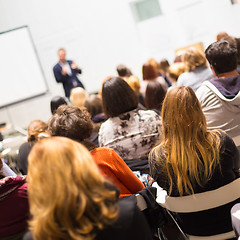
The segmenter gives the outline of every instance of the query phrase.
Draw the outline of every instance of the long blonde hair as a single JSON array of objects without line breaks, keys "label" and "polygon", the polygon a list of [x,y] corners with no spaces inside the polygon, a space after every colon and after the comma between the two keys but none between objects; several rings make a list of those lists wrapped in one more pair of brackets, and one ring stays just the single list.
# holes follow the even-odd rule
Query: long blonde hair
[{"label": "long blonde hair", "polygon": [[28,179],[29,184],[28,187],[30,207],[30,211],[32,215],[32,219],[30,222],[30,228],[33,233],[34,239],[40,240],[67,239],[90,240],[94,239],[96,231],[103,229],[107,225],[112,224],[115,220],[118,214],[117,198],[115,190],[106,189],[106,182],[100,173],[95,163],[90,154],[84,146],[70,139],[62,137],[52,137],[52,138],[41,140],[35,144],[29,156]]},{"label": "long blonde hair", "polygon": [[[202,111],[201,106],[193,90],[189,87],[178,86],[180,87],[173,87],[167,94],[163,103],[162,110],[162,124],[163,138],[161,144],[153,149],[150,154],[150,162],[155,158],[157,162],[162,160],[166,160],[166,169],[170,184],[169,194],[172,192],[173,182],[176,183],[177,188],[180,195],[194,193],[194,185],[197,184],[203,186],[211,177],[215,168],[219,165],[219,159],[220,137],[218,131],[207,131],[206,123],[206,119]],[[162,155],[161,150],[165,150]]]}]

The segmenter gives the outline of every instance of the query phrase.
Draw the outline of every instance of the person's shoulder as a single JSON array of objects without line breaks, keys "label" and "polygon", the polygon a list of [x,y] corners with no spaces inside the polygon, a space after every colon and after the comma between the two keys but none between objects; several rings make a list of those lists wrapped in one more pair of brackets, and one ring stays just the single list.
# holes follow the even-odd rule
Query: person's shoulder
[{"label": "person's shoulder", "polygon": [[212,92],[211,90],[207,85],[211,83],[208,81],[204,81],[196,91],[196,95],[198,98],[199,99],[204,97],[211,92]]}]

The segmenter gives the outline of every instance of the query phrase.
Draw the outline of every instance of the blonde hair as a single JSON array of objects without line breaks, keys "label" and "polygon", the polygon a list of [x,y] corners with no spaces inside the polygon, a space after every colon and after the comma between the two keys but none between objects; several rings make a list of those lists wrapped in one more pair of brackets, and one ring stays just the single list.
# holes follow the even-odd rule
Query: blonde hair
[{"label": "blonde hair", "polygon": [[203,52],[196,48],[192,47],[186,50],[183,55],[183,61],[185,65],[187,71],[193,71],[196,67],[201,66],[207,67],[207,61]]},{"label": "blonde hair", "polygon": [[133,90],[136,94],[139,94],[140,90],[140,82],[138,77],[133,75],[129,76],[131,77],[126,78],[126,80],[125,80]]},{"label": "blonde hair", "polygon": [[73,106],[79,107],[83,107],[86,99],[88,95],[84,89],[80,87],[76,87],[76,88],[71,89],[70,100]]},{"label": "blonde hair", "polygon": [[172,78],[170,79],[176,81],[177,81],[178,77],[183,73],[185,72],[185,64],[182,62],[176,62],[178,63],[174,63],[171,65],[170,66],[168,70],[168,77]]},{"label": "blonde hair", "polygon": [[[161,144],[153,149],[150,154],[150,162],[154,158],[157,162],[166,161],[166,169],[170,184],[169,194],[172,192],[173,182],[176,183],[176,186],[180,195],[194,193],[194,189],[195,183],[203,187],[211,177],[216,166],[219,166],[219,159],[220,137],[218,131],[207,131],[206,123],[206,119],[202,111],[201,106],[193,90],[189,87],[178,86],[180,87],[173,87],[167,94],[163,103],[162,110],[162,124],[163,138]],[[160,153],[163,148],[164,154]]]},{"label": "blonde hair", "polygon": [[34,239],[43,240],[63,239],[90,240],[94,239],[96,231],[101,230],[107,225],[112,224],[115,220],[118,214],[117,196],[116,191],[105,188],[106,181],[99,172],[98,168],[87,149],[82,145],[70,139],[62,137],[52,137],[52,138],[41,140],[35,144],[29,156],[28,179],[28,188],[30,207],[30,211],[32,215],[32,220],[30,220],[30,228],[33,233]]}]

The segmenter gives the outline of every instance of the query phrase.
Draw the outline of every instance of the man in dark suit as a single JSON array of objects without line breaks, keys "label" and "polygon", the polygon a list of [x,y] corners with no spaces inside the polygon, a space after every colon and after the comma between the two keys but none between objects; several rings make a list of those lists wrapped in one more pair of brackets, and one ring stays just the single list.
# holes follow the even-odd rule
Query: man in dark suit
[{"label": "man in dark suit", "polygon": [[65,49],[61,48],[58,50],[59,62],[54,66],[53,70],[55,78],[58,83],[62,83],[64,88],[65,94],[65,96],[69,98],[70,94],[72,88],[79,87],[85,88],[84,87],[80,80],[77,77],[78,72],[80,75],[82,71],[81,70],[74,62],[70,60],[66,60],[66,53]]}]

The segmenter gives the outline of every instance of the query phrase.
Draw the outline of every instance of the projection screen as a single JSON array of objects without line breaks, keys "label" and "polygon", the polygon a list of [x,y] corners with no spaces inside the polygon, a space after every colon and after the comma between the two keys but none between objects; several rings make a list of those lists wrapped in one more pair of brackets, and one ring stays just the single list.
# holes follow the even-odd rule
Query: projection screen
[{"label": "projection screen", "polygon": [[29,27],[26,26],[0,33],[0,101],[0,108],[6,107],[10,105],[36,97],[44,94],[48,91],[48,87],[45,80],[41,66],[28,28]]}]

